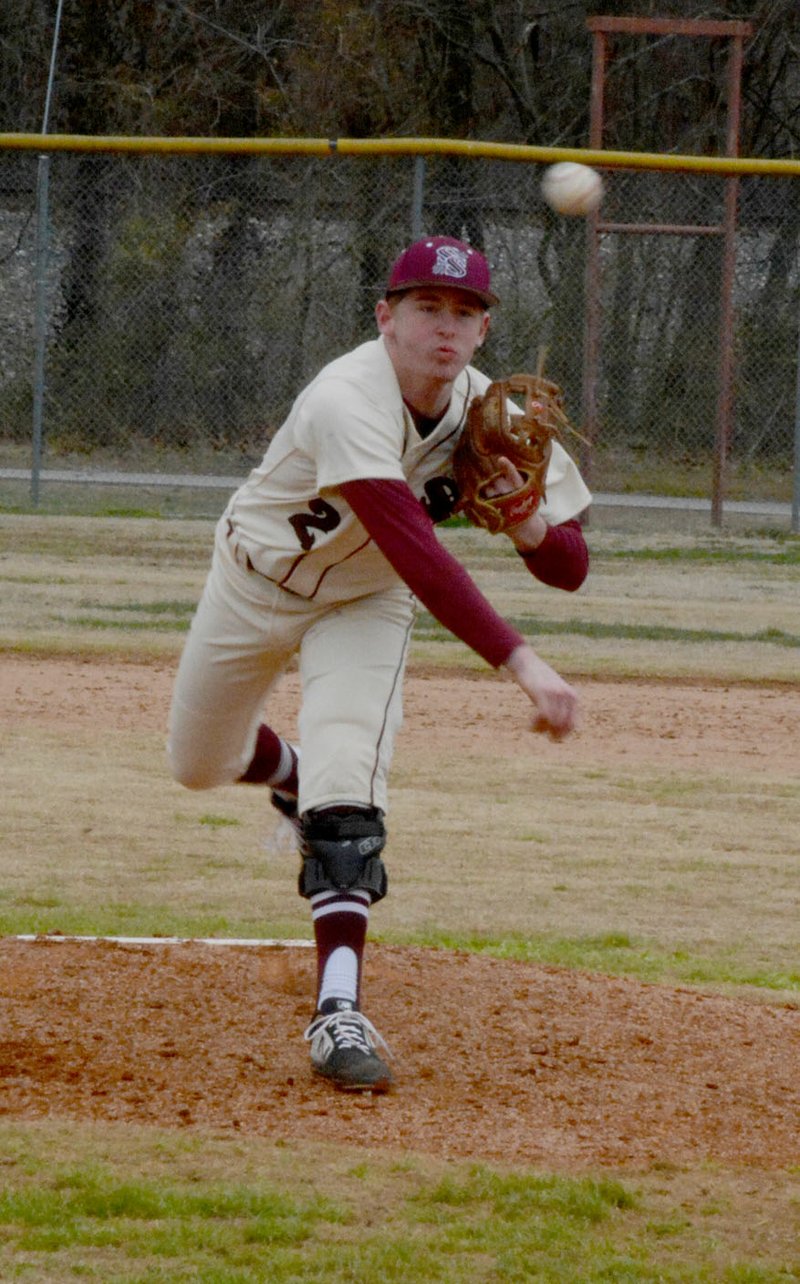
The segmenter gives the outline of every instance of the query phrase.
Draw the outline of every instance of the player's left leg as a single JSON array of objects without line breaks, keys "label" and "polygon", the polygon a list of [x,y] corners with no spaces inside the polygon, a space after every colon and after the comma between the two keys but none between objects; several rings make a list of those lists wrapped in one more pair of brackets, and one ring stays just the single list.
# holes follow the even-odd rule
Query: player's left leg
[{"label": "player's left leg", "polygon": [[312,810],[303,814],[302,866],[299,883],[300,894],[310,900],[317,953],[317,994],[314,1017],[306,1033],[314,1069],[341,1089],[387,1091],[392,1081],[391,1070],[378,1053],[384,1041],[360,1010],[362,964],[370,906],[384,896],[388,881],[380,854],[386,839],[382,813],[376,809],[362,809],[346,806]]},{"label": "player's left leg", "polygon": [[402,722],[402,686],[414,615],[414,601],[404,586],[345,603],[318,618],[305,632],[299,654],[302,695],[299,726],[303,757],[299,801],[300,812],[347,803],[362,807],[375,807],[385,814],[388,809],[388,777],[396,737]]},{"label": "player's left leg", "polygon": [[384,1041],[360,1010],[363,957],[370,907],[385,895],[387,884],[381,853],[386,841],[387,778],[396,735],[402,719],[402,679],[414,611],[407,590],[395,590],[344,606],[310,628],[301,648],[303,773],[301,778],[302,848],[301,894],[310,899],[317,952],[317,993],[314,1018],[307,1032],[315,1070],[343,1089],[383,1091],[390,1086],[391,1072],[379,1053]]}]

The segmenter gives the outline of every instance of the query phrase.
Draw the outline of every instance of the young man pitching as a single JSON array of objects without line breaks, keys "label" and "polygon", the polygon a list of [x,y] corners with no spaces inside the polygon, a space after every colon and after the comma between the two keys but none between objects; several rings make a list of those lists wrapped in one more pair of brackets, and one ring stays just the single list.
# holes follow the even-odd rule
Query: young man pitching
[{"label": "young man pitching", "polygon": [[[382,855],[386,840],[387,779],[402,712],[403,675],[417,601],[492,666],[506,671],[532,705],[536,727],[560,739],[575,728],[577,693],[500,617],[436,536],[434,524],[451,514],[458,499],[450,462],[470,403],[491,381],[470,364],[486,337],[494,296],[487,262],[479,251],[451,237],[427,237],[411,245],[396,259],[376,314],[379,336],[329,363],[300,393],[261,462],[231,499],[217,527],[212,566],[179,664],[170,716],[169,751],[173,774],[187,788],[203,789],[239,780],[270,786],[273,804],[295,824],[301,860],[299,893],[309,900],[318,957],[314,1016],[306,1032],[313,1069],[341,1089],[385,1091],[392,1083],[385,1043],[360,1008],[362,964],[370,907],[387,893],[387,877]],[[530,573],[547,584],[572,591],[585,579],[589,558],[577,518],[591,498],[570,456],[555,442],[547,476],[546,501],[508,534]],[[262,720],[270,691],[295,656],[302,681],[298,750]],[[512,465],[505,465],[500,488],[510,491],[521,481]]]}]

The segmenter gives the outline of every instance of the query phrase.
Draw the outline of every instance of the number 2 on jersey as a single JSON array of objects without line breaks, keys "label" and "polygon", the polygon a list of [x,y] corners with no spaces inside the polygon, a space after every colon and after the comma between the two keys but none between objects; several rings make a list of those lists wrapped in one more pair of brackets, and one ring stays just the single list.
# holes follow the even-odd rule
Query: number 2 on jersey
[{"label": "number 2 on jersey", "polygon": [[303,550],[308,551],[313,547],[316,537],[314,531],[318,530],[326,533],[335,529],[341,523],[341,515],[330,503],[320,498],[314,498],[309,503],[310,513],[298,513],[293,515],[288,519],[293,528]]}]

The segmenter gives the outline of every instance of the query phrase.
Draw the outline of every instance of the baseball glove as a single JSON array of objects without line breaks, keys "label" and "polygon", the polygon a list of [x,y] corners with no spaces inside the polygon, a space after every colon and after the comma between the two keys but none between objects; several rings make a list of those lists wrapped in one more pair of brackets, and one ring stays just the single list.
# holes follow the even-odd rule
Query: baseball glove
[{"label": "baseball glove", "polygon": [[[465,425],[454,451],[453,468],[460,497],[456,511],[463,512],[472,523],[495,533],[506,531],[518,525],[537,510],[545,495],[545,481],[554,438],[561,439],[563,429],[570,426],[563,409],[561,389],[554,383],[537,375],[518,374],[490,384],[483,396],[474,398],[470,405]],[[507,458],[522,476],[523,483],[518,489],[505,493],[492,494],[493,484],[505,474],[497,459],[502,456]],[[509,403],[509,398],[525,399],[522,412]]]}]

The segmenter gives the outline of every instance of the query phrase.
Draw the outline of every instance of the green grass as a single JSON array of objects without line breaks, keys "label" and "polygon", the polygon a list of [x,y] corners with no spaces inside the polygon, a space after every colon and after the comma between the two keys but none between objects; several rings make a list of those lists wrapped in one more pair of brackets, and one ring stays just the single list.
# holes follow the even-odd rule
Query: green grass
[{"label": "green grass", "polygon": [[211,814],[206,814],[198,818],[198,824],[214,828],[237,827],[243,823],[237,818]]},{"label": "green grass", "polygon": [[[169,618],[138,620],[130,618],[119,618],[110,620],[97,617],[53,616],[52,624],[74,625],[77,621],[84,628],[90,631],[101,631],[135,632],[141,631],[171,634],[188,632],[190,621],[188,617],[183,619]],[[139,608],[131,608],[132,611]]]},{"label": "green grass", "polygon": [[[754,633],[708,629],[691,629],[653,625],[629,625],[618,622],[611,624],[572,618],[562,621],[554,621],[526,615],[506,616],[509,623],[526,637],[575,635],[590,638],[623,639],[639,641],[705,643],[712,642],[745,642],[766,643],[793,648],[800,648],[800,636],[775,628],[760,630]],[[113,619],[90,615],[51,617],[54,624],[74,624],[78,619],[82,628],[93,631],[112,630],[126,631],[187,632],[197,603],[159,603],[151,604],[132,603],[119,606],[103,606],[103,610],[117,613]],[[427,640],[448,640],[450,633],[427,612],[420,612],[416,623],[414,637]],[[142,620],[131,617],[140,614],[147,616]],[[81,610],[87,609],[87,604],[80,603]]]},{"label": "green grass", "polygon": [[[527,637],[575,635],[591,638],[607,638],[624,640],[705,644],[712,642],[768,643],[793,648],[800,648],[800,636],[775,628],[762,629],[752,633],[729,630],[684,628],[651,624],[645,625],[633,625],[620,622],[608,623],[573,618],[555,621],[529,615],[506,616],[507,622]],[[418,617],[415,631],[417,637],[435,640],[448,638],[448,632],[428,612],[421,612]]]},{"label": "green grass", "polygon": [[541,934],[514,934],[498,937],[448,931],[427,932],[423,931],[399,939],[375,937],[397,944],[415,944],[437,949],[455,950],[509,960],[590,971],[605,975],[624,976],[650,983],[683,983],[722,989],[752,987],[761,990],[800,993],[800,969],[782,971],[743,965],[734,945],[711,956],[704,956],[695,946],[690,949],[679,944],[667,949],[651,940],[621,932],[605,931],[601,935],[564,937]]},{"label": "green grass", "polygon": [[82,517],[105,519],[127,518],[155,520],[166,522],[189,519],[216,520],[227,502],[228,492],[224,490],[130,486],[48,482],[41,487],[38,505],[32,503],[27,483],[0,480],[0,512],[25,518],[43,516],[59,518]]},{"label": "green grass", "polygon": [[[678,943],[669,948],[646,937],[608,930],[598,935],[561,936],[534,932],[496,936],[448,930],[382,931],[376,926],[370,939],[386,944],[420,946],[436,950],[452,950],[503,959],[629,978],[652,984],[687,984],[724,991],[754,989],[775,994],[800,994],[800,970],[789,967],[786,971],[742,961],[735,946],[718,947],[713,954]],[[307,924],[290,921],[236,918],[221,912],[191,915],[167,910],[155,913],[137,905],[126,906],[112,903],[93,909],[73,908],[56,897],[29,896],[0,907],[0,936],[51,935],[117,937],[175,937],[183,939],[231,938],[268,939],[311,939]]]},{"label": "green grass", "polygon": [[[440,531],[444,543],[464,563],[501,615],[535,638],[552,639],[552,662],[564,672],[586,674],[693,673],[784,681],[795,672],[791,656],[800,646],[800,538],[781,531],[741,528],[713,531],[695,514],[683,514],[677,528],[673,513],[600,512],[586,531],[593,561],[589,579],[576,597],[545,589],[526,574],[509,542],[457,522]],[[0,515],[0,581],[4,590],[0,626],[0,646],[17,653],[92,655],[106,651],[131,658],[178,653],[202,589],[214,542],[212,520],[162,520],[148,516],[97,519],[83,516],[52,517],[41,514]],[[414,655],[434,664],[482,663],[423,612],[414,634]]]},{"label": "green grass", "polygon": [[189,618],[194,614],[197,604],[196,599],[142,602],[136,601],[115,604],[101,601],[81,600],[78,605],[81,610],[101,610],[120,614],[137,613],[159,616],[164,615]]},{"label": "green grass", "polygon": [[[355,1111],[352,1148],[184,1129],[158,1133],[129,1126],[0,1121],[0,1280],[30,1284],[268,1284],[499,1284],[508,1281],[575,1284],[780,1284],[800,1279],[800,1171],[774,1173],[671,1169],[667,1156],[645,1173],[562,1175],[556,1153],[549,1173],[406,1154],[400,1132],[394,1152],[371,1150],[368,1108]],[[395,775],[397,877],[405,882],[375,915],[373,938],[662,982],[747,990],[775,1003],[796,1000],[796,783],[779,760],[755,776],[714,777],[699,756],[697,772],[600,764],[568,770],[537,763],[535,817],[513,818],[502,808],[479,822],[498,845],[487,865],[459,856],[459,827],[442,823],[440,809],[475,793],[523,795],[519,762],[503,757],[468,780],[469,756],[431,766],[416,752]],[[294,896],[295,864],[264,857],[257,795],[176,796],[164,778],[162,733],[39,731],[23,718],[9,720],[0,933],[206,937],[309,937],[307,906]],[[535,634],[586,638],[575,663],[612,668],[626,648],[630,672],[641,675],[651,647],[668,673],[685,672],[760,681],[797,672],[800,541],[776,531],[695,532],[667,517],[664,529],[590,528],[594,570],[587,592],[572,600],[531,586],[506,542],[486,540],[464,525],[448,532],[503,614]],[[51,519],[0,519],[5,628],[10,650],[73,655],[147,654],[147,632],[174,657],[201,589],[213,537],[209,521]],[[422,617],[418,636],[443,656],[445,636]],[[0,1019],[0,1070],[13,1075],[13,1047]],[[747,836],[757,815],[758,844]]]},{"label": "green grass", "polygon": [[735,541],[719,547],[700,547],[696,548],[676,547],[667,548],[649,547],[611,550],[597,554],[598,559],[606,558],[625,561],[682,562],[713,565],[722,563],[729,564],[740,562],[758,562],[779,566],[800,566],[800,536],[776,532],[771,535],[778,543],[785,542],[787,546],[778,548],[754,548],[745,546]]},{"label": "green grass", "polygon": [[[162,1132],[152,1129],[46,1123],[34,1125],[0,1123],[3,1183],[0,1195],[0,1271],[3,1281],[95,1281],[105,1284],[189,1284],[306,1284],[495,1284],[534,1281],[550,1284],[778,1284],[796,1277],[791,1235],[742,1235],[742,1218],[759,1210],[752,1192],[720,1184],[713,1200],[698,1200],[689,1187],[697,1178],[666,1170],[629,1180],[591,1174],[571,1176],[390,1153],[380,1155],[358,1148]],[[790,1186],[763,1189],[761,1198],[779,1204],[784,1222],[792,1207]]]},{"label": "green grass", "polygon": [[127,1254],[165,1260],[180,1257],[238,1259],[240,1266],[256,1265],[264,1246],[298,1246],[307,1240],[321,1222],[328,1226],[346,1221],[347,1215],[326,1199],[295,1199],[271,1185],[250,1186],[205,1183],[179,1184],[143,1179],[119,1180],[107,1166],[92,1164],[64,1170],[57,1166],[53,1178],[38,1187],[0,1193],[0,1224],[14,1228],[17,1247],[20,1252],[54,1254],[79,1248],[124,1248]]}]

